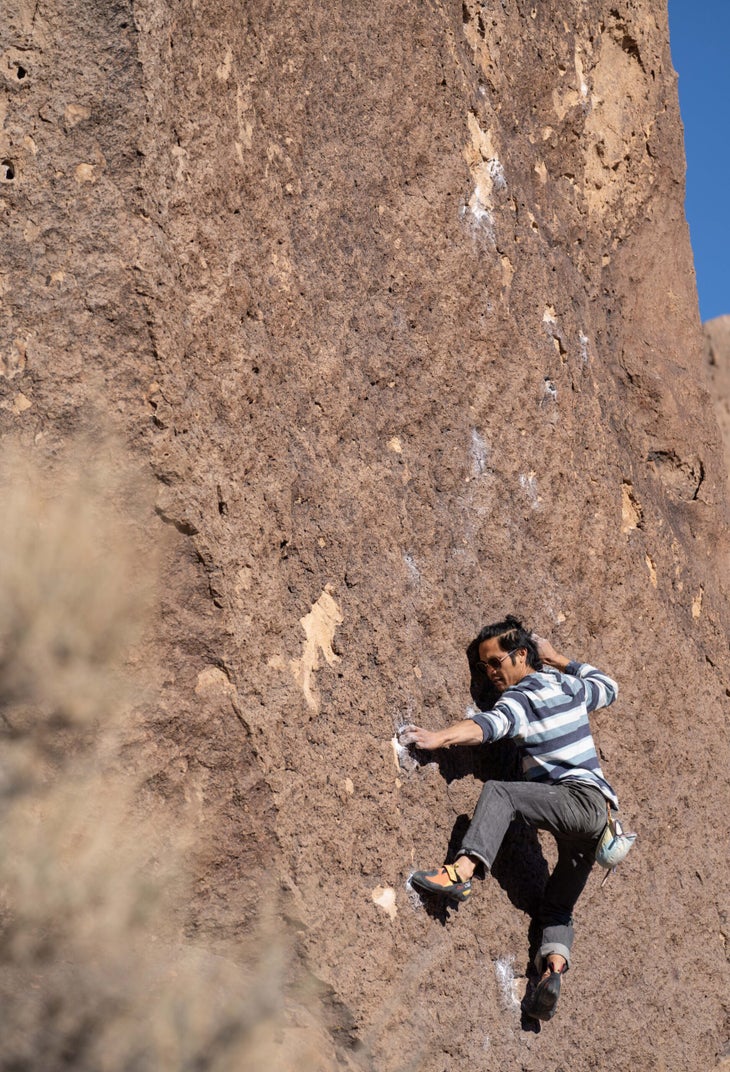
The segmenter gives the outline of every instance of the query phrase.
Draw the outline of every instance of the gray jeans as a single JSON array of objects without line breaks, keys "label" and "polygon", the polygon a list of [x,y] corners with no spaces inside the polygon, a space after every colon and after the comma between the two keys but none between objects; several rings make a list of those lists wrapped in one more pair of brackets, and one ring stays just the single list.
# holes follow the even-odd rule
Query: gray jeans
[{"label": "gray jeans", "polygon": [[542,971],[545,958],[550,954],[560,954],[569,964],[574,935],[572,912],[593,867],[596,844],[606,824],[606,800],[597,787],[575,781],[556,783],[487,781],[484,785],[470,826],[463,839],[461,853],[479,859],[490,869],[511,822],[518,816],[532,826],[549,831],[557,839],[558,861],[546,884],[538,919],[542,927],[542,941],[536,957],[537,970]]}]

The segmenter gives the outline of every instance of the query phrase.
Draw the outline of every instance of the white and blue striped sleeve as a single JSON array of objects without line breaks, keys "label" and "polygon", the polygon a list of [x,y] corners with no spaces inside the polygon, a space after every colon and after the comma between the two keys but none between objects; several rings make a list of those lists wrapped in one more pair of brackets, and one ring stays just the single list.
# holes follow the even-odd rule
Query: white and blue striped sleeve
[{"label": "white and blue striped sleeve", "polygon": [[527,702],[521,694],[517,693],[509,697],[504,697],[497,701],[493,708],[485,712],[476,712],[470,716],[481,727],[485,743],[491,743],[503,738],[511,738],[518,735],[527,722],[526,713],[524,708]]},{"label": "white and blue striped sleeve", "polygon": [[586,691],[586,706],[588,711],[593,711],[610,705],[617,698],[619,690],[618,684],[606,674],[589,664],[572,661],[566,669],[566,673],[582,680]]}]

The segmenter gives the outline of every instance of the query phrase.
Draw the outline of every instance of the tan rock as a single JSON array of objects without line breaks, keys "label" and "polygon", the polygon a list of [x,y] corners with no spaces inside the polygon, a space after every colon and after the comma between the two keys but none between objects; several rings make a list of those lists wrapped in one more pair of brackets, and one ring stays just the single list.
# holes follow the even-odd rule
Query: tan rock
[{"label": "tan rock", "polygon": [[[684,152],[664,0],[406,4],[161,3],[42,5],[24,0],[0,6],[2,305],[0,312],[0,434],[50,467],[80,428],[92,435],[86,456],[102,450],[96,424],[109,422],[155,484],[143,523],[160,563],[158,612],[133,665],[141,677],[118,765],[141,783],[139,800],[195,827],[184,911],[169,926],[236,964],[256,962],[256,915],[267,912],[297,953],[263,1018],[284,1062],[313,1048],[313,1068],[364,1064],[381,1071],[606,1065],[606,1023],[611,1024],[610,1066],[642,1072],[712,1069],[722,1051],[729,964],[718,936],[718,906],[727,903],[727,694],[727,470],[711,405],[684,206]],[[440,861],[500,752],[487,749],[396,772],[390,737],[400,716],[435,729],[463,715],[470,700],[465,648],[484,622],[508,612],[620,681],[618,706],[592,718],[603,764],[639,846],[600,896],[592,877],[577,910],[578,937],[556,1029],[525,1036],[513,1004],[506,1010],[489,963],[510,949],[519,980],[529,968],[528,922],[553,844],[521,831],[470,906],[441,920],[405,898],[393,925],[370,901],[373,881]],[[73,963],[46,945],[39,991],[4,970],[2,1060],[7,1065],[68,1063],[67,1040],[92,1035],[108,1007],[126,1009],[125,974],[109,971],[98,989],[93,945],[73,976],[87,988],[50,988],[47,958]],[[305,1035],[291,1028],[303,994],[312,1009]],[[170,990],[148,984],[145,997],[178,1009]],[[726,400],[715,328],[714,395]],[[172,1060],[167,1049],[139,1060],[160,1068]],[[133,1036],[106,1024],[96,1042]],[[95,1004],[110,980],[122,990]],[[155,853],[138,870],[152,875]]]},{"label": "tan rock", "polygon": [[377,886],[372,892],[372,901],[387,914],[391,919],[395,919],[397,914],[397,908],[395,891],[390,887]]}]

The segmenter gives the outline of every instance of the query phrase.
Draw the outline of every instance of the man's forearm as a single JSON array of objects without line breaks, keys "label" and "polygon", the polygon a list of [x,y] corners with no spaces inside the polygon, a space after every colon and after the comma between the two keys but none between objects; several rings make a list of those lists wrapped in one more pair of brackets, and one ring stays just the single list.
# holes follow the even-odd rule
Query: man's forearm
[{"label": "man's forearm", "polygon": [[465,719],[441,730],[434,732],[440,741],[437,747],[444,748],[459,745],[468,745],[483,744],[484,736],[481,728],[473,719]]},{"label": "man's forearm", "polygon": [[566,657],[561,655],[556,652],[555,655],[549,658],[543,658],[542,662],[557,669],[562,672],[565,672],[568,666],[572,660]]},{"label": "man's forearm", "polygon": [[402,726],[398,732],[398,737],[401,744],[406,745],[415,745],[418,749],[431,750],[449,747],[455,745],[474,745],[483,743],[484,737],[481,727],[471,719],[466,719],[441,730],[432,731],[413,725]]}]

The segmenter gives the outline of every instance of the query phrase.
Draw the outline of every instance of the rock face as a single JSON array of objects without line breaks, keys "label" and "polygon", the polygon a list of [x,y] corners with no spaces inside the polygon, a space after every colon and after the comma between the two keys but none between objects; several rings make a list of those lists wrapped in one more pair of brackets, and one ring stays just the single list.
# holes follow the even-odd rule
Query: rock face
[{"label": "rock face", "polygon": [[[191,860],[196,886],[187,929],[226,959],[242,959],[263,897],[278,904],[294,947],[300,1014],[289,1026],[314,1046],[313,1067],[440,1071],[455,1067],[712,1069],[727,1052],[728,643],[723,571],[728,511],[720,437],[710,404],[683,198],[684,154],[663,0],[336,4],[62,0],[53,6],[20,1],[3,18],[0,418],[3,436],[52,464],[60,445],[103,419],[150,468],[159,487],[152,536],[166,533],[160,619],[146,651],[154,688],[136,710],[125,753],[153,796],[175,809],[194,799],[202,846]],[[467,909],[431,916],[405,888],[411,869],[438,863],[471,812],[494,757],[466,755],[403,771],[390,739],[406,718],[433,728],[463,716],[470,696],[465,649],[483,623],[515,611],[564,651],[610,672],[622,686],[617,706],[594,717],[595,739],[638,846],[603,892],[595,875],[578,906],[575,956],[556,1019],[540,1031],[520,1023],[519,996],[530,958],[528,927],[553,845],[519,830]]]}]

